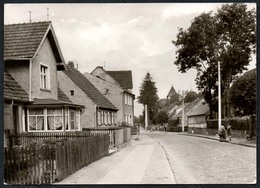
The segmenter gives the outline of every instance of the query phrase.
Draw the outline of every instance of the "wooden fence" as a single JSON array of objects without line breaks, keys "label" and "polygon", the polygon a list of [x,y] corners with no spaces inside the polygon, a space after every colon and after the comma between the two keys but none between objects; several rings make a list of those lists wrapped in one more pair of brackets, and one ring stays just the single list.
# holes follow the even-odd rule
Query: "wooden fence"
[{"label": "wooden fence", "polygon": [[27,146],[17,146],[6,148],[5,147],[4,176],[5,184],[50,184],[61,180],[75,172],[81,168],[103,157],[108,155],[109,139],[109,134],[100,134],[98,135],[75,137],[72,139],[67,138],[62,140],[57,141],[43,142],[43,144],[39,144]]},{"label": "wooden fence", "polygon": [[49,140],[56,140],[69,139],[71,140],[77,138],[90,136],[90,132],[86,131],[82,132],[30,132],[26,132],[14,135],[10,135],[9,138],[10,147],[17,145],[28,146],[34,144],[42,144],[46,139]]},{"label": "wooden fence", "polygon": [[85,128],[84,127],[83,132],[86,131],[90,132],[90,134],[98,135],[101,134],[108,133],[109,135],[110,140],[109,143],[109,148],[117,147],[131,140],[131,128],[121,127],[111,127],[107,128]]}]

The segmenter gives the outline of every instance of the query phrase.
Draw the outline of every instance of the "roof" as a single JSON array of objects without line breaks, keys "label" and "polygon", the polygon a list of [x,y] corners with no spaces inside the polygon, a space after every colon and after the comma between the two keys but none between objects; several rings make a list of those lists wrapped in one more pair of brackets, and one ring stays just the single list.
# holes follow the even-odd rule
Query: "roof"
[{"label": "roof", "polygon": [[72,103],[72,102],[60,88],[58,86],[58,100],[66,102]]},{"label": "roof", "polygon": [[132,75],[132,71],[130,70],[126,70],[124,71],[106,71],[106,73],[118,82],[121,87],[127,89],[131,89],[133,88]]},{"label": "roof", "polygon": [[102,108],[115,110],[119,110],[104,96],[99,91],[83,74],[73,67],[71,66],[66,65],[66,71],[63,72],[82,90],[99,108]]},{"label": "roof", "polygon": [[[202,99],[201,98],[197,98],[197,99],[187,104],[184,108],[184,113],[185,115],[191,111],[189,110],[191,110],[197,106],[201,101]],[[178,117],[182,117],[182,109],[181,111],[177,113],[174,117],[177,118]]]},{"label": "roof", "polygon": [[4,98],[7,99],[14,100],[25,101],[29,101],[29,97],[25,90],[10,76],[7,72],[4,72]]},{"label": "roof", "polygon": [[174,88],[173,86],[172,86],[168,94],[167,93],[167,97],[170,97],[176,95],[177,93]]},{"label": "roof", "polygon": [[48,37],[57,62],[64,62],[64,60],[56,37],[52,26],[51,22],[35,22],[31,23],[13,24],[4,26],[4,56],[5,60],[8,60],[28,58],[29,59],[34,57],[37,53],[42,43],[46,37]]},{"label": "roof", "polygon": [[203,103],[201,103],[196,107],[189,113],[188,112],[187,116],[191,116],[204,115],[208,113],[209,113],[209,108],[207,104],[202,102]]},{"label": "roof", "polygon": [[83,108],[85,107],[83,105],[79,105],[71,103],[72,102],[67,102],[63,101],[50,98],[40,99],[35,98],[33,102],[32,101],[30,105],[27,106],[30,107],[46,106],[52,106],[53,108],[54,104],[56,106],[70,106],[74,107]]}]

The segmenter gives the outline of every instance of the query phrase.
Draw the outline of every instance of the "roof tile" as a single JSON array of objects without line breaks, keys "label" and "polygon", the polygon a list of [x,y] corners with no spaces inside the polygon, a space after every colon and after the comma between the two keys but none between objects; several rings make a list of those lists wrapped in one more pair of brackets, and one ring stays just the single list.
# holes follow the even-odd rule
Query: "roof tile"
[{"label": "roof tile", "polygon": [[132,71],[130,70],[126,70],[128,71],[106,71],[109,76],[110,76],[117,81],[122,88],[127,89],[131,89],[133,88],[132,77]]},{"label": "roof tile", "polygon": [[51,22],[35,22],[33,23],[13,24],[4,26],[4,57],[7,58],[29,58],[33,57],[45,33]]},{"label": "roof tile", "polygon": [[72,67],[67,65],[66,68],[67,70],[63,72],[82,90],[97,106],[98,106],[102,108],[116,110],[118,110],[107,98],[102,95],[99,91],[83,74],[76,69]]},{"label": "roof tile", "polygon": [[22,87],[6,72],[4,72],[4,98],[7,99],[14,100],[25,101],[29,101],[29,99],[28,95]]}]

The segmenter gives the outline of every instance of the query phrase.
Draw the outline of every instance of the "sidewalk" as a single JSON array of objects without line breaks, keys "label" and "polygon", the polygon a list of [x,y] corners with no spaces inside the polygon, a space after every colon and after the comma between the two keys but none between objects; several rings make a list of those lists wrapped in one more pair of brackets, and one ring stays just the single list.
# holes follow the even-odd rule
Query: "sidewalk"
[{"label": "sidewalk", "polygon": [[[227,143],[239,145],[250,147],[252,147],[256,148],[256,140],[249,140],[251,141],[244,139],[246,138],[238,138],[234,137],[233,139],[232,137],[232,141],[228,141]],[[196,134],[190,133],[184,132],[186,133],[179,133],[179,135],[191,136],[204,138],[208,139],[219,140],[219,139],[216,135],[212,135]]]},{"label": "sidewalk", "polygon": [[75,173],[61,181],[54,184],[176,184],[174,176],[171,168],[169,164],[166,156],[162,148],[158,142],[146,135],[142,134],[135,140],[136,136],[133,136],[131,141],[125,147],[115,151],[111,151],[110,155],[99,160],[81,169]]}]

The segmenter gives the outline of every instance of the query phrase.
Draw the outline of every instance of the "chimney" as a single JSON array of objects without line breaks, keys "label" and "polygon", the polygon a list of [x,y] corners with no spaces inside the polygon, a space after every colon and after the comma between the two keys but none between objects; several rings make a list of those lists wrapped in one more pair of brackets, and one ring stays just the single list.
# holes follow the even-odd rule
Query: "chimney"
[{"label": "chimney", "polygon": [[72,61],[68,61],[68,66],[72,68],[74,68],[74,62]]}]

